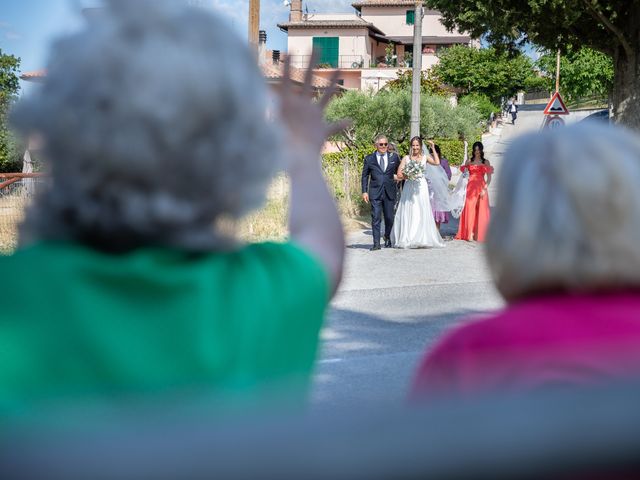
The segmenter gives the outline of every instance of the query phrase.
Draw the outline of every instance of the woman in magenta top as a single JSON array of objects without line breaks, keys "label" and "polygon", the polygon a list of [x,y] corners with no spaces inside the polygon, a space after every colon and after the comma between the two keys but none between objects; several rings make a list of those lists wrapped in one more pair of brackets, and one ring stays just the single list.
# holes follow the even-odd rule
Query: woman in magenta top
[{"label": "woman in magenta top", "polygon": [[426,355],[419,368],[413,388],[413,397],[430,398],[474,395],[482,392],[536,389],[549,386],[588,385],[640,375],[640,188],[640,139],[632,133],[609,126],[581,124],[558,131],[528,136],[516,141],[506,154],[500,173],[497,203],[486,243],[487,258],[497,287],[508,303],[503,311],[474,320],[450,333]]}]

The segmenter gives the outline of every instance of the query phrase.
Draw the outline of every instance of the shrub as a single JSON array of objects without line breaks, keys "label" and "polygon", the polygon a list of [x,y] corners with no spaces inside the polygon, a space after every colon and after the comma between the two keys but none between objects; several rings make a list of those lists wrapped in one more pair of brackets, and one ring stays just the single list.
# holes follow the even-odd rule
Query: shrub
[{"label": "shrub", "polygon": [[482,116],[483,120],[488,120],[491,114],[500,112],[500,108],[491,101],[489,97],[483,94],[474,93],[463,96],[459,100],[459,106],[471,106],[478,110]]}]

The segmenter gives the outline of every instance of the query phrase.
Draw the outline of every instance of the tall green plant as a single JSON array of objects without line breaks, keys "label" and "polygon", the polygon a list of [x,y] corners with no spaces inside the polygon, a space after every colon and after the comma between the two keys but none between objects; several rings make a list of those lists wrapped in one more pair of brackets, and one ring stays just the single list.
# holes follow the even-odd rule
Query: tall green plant
[{"label": "tall green plant", "polygon": [[[589,48],[584,47],[579,49],[569,49],[561,58],[560,90],[567,101],[574,101],[585,97],[596,96],[606,99],[612,91],[614,75],[614,66],[611,58],[602,53]],[[547,52],[538,59],[537,64],[545,75],[546,87],[551,91],[555,86],[556,64],[557,60],[555,52]]]},{"label": "tall green plant", "polygon": [[[411,93],[405,89],[390,89],[374,94],[355,91],[351,91],[331,102],[327,110],[327,119],[332,122],[347,118],[352,120],[351,126],[333,139],[346,143],[350,149],[371,148],[375,135],[386,134],[391,141],[401,144],[407,141],[410,135]],[[450,138],[455,139],[462,137],[467,138],[475,137],[480,133],[483,117],[474,106],[465,106],[453,107],[449,100],[440,96],[424,96],[421,100],[421,131],[424,137]]]},{"label": "tall green plant", "polygon": [[501,97],[513,96],[517,91],[525,89],[536,77],[533,63],[529,58],[518,51],[512,53],[500,52],[494,48],[477,49],[472,47],[459,45],[444,50],[439,56],[439,63],[433,67],[434,74],[444,83],[460,89],[465,94],[479,94],[487,96],[494,102],[498,102]]},{"label": "tall green plant", "polygon": [[529,42],[554,52],[560,49],[565,52],[569,50],[589,47],[605,54],[613,61],[614,74],[612,96],[614,119],[640,131],[640,24],[640,0],[504,0],[486,1],[426,0],[427,6],[441,12],[443,24],[447,27],[469,32],[474,37],[483,39],[496,46],[506,46],[511,49]]},{"label": "tall green plant", "polygon": [[0,48],[0,170],[5,171],[17,168],[19,160],[18,144],[9,129],[8,122],[8,113],[11,106],[17,97],[19,90],[19,83],[18,72],[20,63],[20,59],[12,55],[4,54]]}]

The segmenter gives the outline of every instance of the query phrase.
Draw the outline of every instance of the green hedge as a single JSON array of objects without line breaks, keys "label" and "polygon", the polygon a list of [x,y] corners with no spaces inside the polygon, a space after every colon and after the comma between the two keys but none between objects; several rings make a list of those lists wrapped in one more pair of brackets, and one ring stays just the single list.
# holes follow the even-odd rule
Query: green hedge
[{"label": "green hedge", "polygon": [[[361,172],[362,164],[364,157],[374,152],[374,147],[367,148],[362,147],[355,150],[346,150],[342,152],[332,153],[323,155],[323,165],[326,175],[330,177],[337,175],[343,175],[345,162],[350,169],[355,169]],[[446,139],[436,138],[433,142],[440,146],[442,153],[449,161],[451,165],[461,165],[464,158],[464,141],[457,139]],[[409,152],[409,142],[405,143],[398,145],[399,154],[401,158]],[[480,136],[469,140],[469,149],[473,142],[482,140]]]},{"label": "green hedge", "polygon": [[489,97],[485,95],[476,93],[472,93],[461,97],[458,102],[460,106],[473,106],[480,112],[485,122],[487,121],[492,113],[498,114],[501,110],[499,106],[493,103]]}]

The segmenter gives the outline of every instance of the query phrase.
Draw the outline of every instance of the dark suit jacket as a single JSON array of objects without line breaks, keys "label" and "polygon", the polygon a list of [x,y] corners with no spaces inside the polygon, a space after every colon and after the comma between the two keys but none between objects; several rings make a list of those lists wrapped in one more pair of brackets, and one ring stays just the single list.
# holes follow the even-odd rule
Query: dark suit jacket
[{"label": "dark suit jacket", "polygon": [[378,163],[377,156],[377,152],[375,152],[365,157],[362,174],[362,193],[368,193],[371,199],[380,199],[385,195],[390,200],[395,201],[397,194],[397,188],[394,176],[397,172],[400,165],[400,160],[397,153],[387,154],[388,161],[386,171],[383,172]]}]

